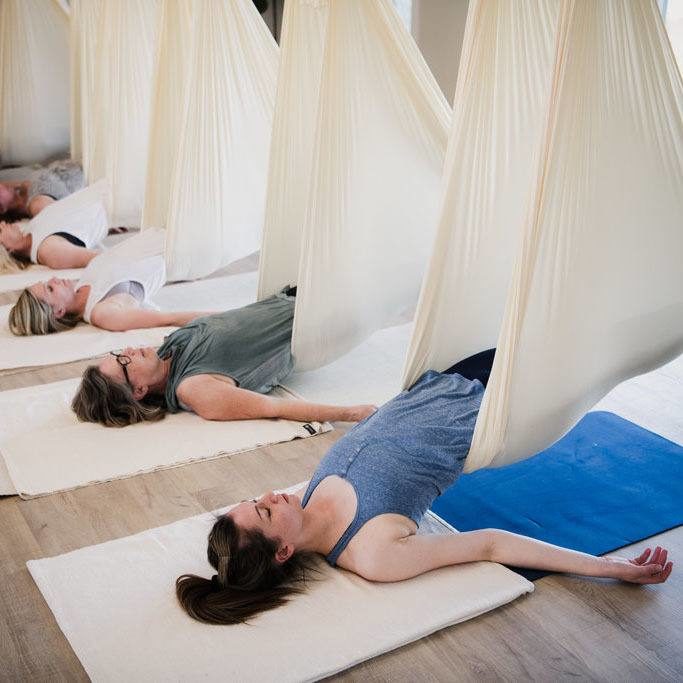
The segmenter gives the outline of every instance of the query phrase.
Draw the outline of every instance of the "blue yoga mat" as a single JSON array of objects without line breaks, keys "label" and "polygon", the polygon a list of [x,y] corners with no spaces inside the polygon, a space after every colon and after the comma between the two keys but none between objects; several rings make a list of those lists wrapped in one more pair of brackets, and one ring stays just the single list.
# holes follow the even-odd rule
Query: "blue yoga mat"
[{"label": "blue yoga mat", "polygon": [[[683,448],[608,411],[588,413],[565,437],[551,447],[528,459],[502,468],[481,470],[462,477],[433,503],[432,510],[458,530],[467,531],[484,528],[499,528],[595,555],[601,555],[683,524]],[[537,578],[548,573],[516,569],[529,578]]]}]

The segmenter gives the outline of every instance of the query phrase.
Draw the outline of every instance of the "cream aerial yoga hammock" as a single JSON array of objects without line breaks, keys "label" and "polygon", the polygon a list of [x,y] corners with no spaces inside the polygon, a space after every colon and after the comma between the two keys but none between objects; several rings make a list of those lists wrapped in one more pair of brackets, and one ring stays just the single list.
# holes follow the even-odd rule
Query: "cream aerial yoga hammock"
[{"label": "cream aerial yoga hammock", "polygon": [[[100,3],[96,0],[96,6],[76,3],[81,16],[80,31],[87,32],[97,25],[96,36],[92,40],[83,32],[80,47],[81,68],[79,74],[81,105],[81,142],[74,147],[81,150],[86,178],[91,183],[105,177],[112,188],[108,211],[112,226],[140,226],[146,174],[153,66],[160,0],[132,0]],[[79,38],[72,33],[72,43]]]},{"label": "cream aerial yoga hammock", "polygon": [[[154,126],[177,132],[177,139],[163,139],[157,134],[152,140],[151,158],[158,160],[162,157],[172,162],[169,190],[154,191],[152,176],[148,180],[148,196],[145,209],[145,224],[163,218],[167,232],[166,251],[167,272],[170,279],[194,279],[205,275],[258,249],[263,219],[268,158],[276,82],[278,47],[251,0],[195,0],[191,5],[192,17],[190,47],[182,41],[182,51],[190,50],[187,71],[181,70],[177,76],[187,84],[168,84],[169,61],[173,56],[167,46],[179,43],[178,33],[186,29],[179,18],[189,12],[184,3],[166,3],[162,37],[158,58]],[[168,113],[169,106],[183,112],[182,121]],[[163,145],[177,147],[177,152],[159,149]]]},{"label": "cream aerial yoga hammock", "polygon": [[[334,0],[327,2],[300,0],[287,10],[288,25],[283,28],[283,65],[279,79],[277,112],[271,156],[268,204],[260,296],[297,273],[298,294],[292,348],[299,371],[316,367],[341,356],[378,329],[397,319],[414,305],[433,234],[449,117],[449,106],[390,1]],[[300,259],[295,247],[278,254],[278,240],[302,245]],[[300,150],[296,157],[285,158],[291,148]],[[321,82],[316,103],[318,68]],[[291,198],[285,214],[278,213]],[[324,27],[324,56],[320,51]]]},{"label": "cream aerial yoga hammock", "polygon": [[81,162],[85,169],[90,167],[93,143],[92,139],[93,131],[97,124],[95,102],[96,85],[98,80],[95,67],[98,52],[99,34],[99,26],[104,0],[71,0],[70,44],[71,64],[71,157]]},{"label": "cream aerial yoga hammock", "polygon": [[192,42],[192,24],[196,13],[193,9],[196,5],[196,0],[162,0],[159,32],[155,62],[149,143],[148,166],[142,221],[142,228],[165,226],[171,190],[171,184],[178,151],[178,143],[182,129],[184,110],[184,95],[189,87],[189,76]]},{"label": "cream aerial yoga hammock", "polygon": [[[446,170],[447,187],[429,272],[423,287],[405,378],[406,387],[427,367],[442,368],[476,350],[497,345],[496,359],[480,412],[466,471],[528,457],[566,432],[586,410],[618,382],[665,362],[683,351],[683,229],[683,87],[656,5],[646,0],[560,3],[558,21],[554,2],[537,1],[526,5],[527,13],[512,12],[508,3],[476,0],[470,6]],[[549,84],[547,104],[532,100],[526,110],[513,101],[524,87],[543,96],[544,68]],[[550,62],[546,57],[546,31],[554,35]],[[511,261],[500,255],[500,243],[515,253]],[[519,178],[531,178],[526,193],[519,185]],[[491,123],[478,133],[481,118]],[[478,179],[489,168],[488,183]],[[529,140],[514,137],[525,129]],[[545,27],[532,25],[543,17]]]},{"label": "cream aerial yoga hammock", "polygon": [[284,287],[297,282],[303,228],[309,199],[315,132],[329,4],[328,0],[289,0],[284,7],[280,45],[281,52],[270,154],[264,225],[259,264],[259,301],[277,293]]},{"label": "cream aerial yoga hammock", "polygon": [[40,162],[60,154],[69,153],[69,49],[68,45],[69,23],[68,4],[59,0],[1,0],[0,7],[0,158],[2,165],[16,165]]}]

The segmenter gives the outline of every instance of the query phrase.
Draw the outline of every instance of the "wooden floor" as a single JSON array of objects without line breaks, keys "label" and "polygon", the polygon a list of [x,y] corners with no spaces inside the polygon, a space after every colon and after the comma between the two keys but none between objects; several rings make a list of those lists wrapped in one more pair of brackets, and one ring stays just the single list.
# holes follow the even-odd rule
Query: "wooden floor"
[{"label": "wooden floor", "polygon": [[[664,586],[634,587],[601,580],[587,580],[564,576],[547,577],[535,583],[535,592],[494,611],[357,666],[336,678],[345,680],[408,681],[530,680],[683,681],[683,565]],[[291,485],[308,478],[327,448],[349,427],[341,424],[335,432],[303,440],[28,501],[12,497],[0,500],[0,681],[87,680],[86,675],[25,567],[25,562],[131,534],[250,497],[268,489]],[[53,367],[0,373],[0,390],[45,383],[79,375],[87,361]],[[655,542],[670,547],[673,561],[683,557],[683,527],[633,546],[632,554]]]}]

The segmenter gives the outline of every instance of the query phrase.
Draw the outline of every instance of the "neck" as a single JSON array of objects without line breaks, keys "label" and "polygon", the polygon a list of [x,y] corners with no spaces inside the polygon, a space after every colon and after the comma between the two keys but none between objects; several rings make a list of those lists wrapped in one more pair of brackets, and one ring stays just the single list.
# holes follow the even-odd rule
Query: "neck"
[{"label": "neck", "polygon": [[18,255],[29,258],[30,254],[32,245],[32,236],[30,233],[23,236],[22,240],[18,247],[13,251]]},{"label": "neck", "polygon": [[297,550],[316,552],[323,555],[328,554],[339,539],[338,524],[338,512],[334,497],[320,495],[310,500],[304,511],[304,517],[301,535],[296,546]]},{"label": "neck", "polygon": [[84,285],[75,290],[73,299],[71,305],[67,307],[67,312],[76,314],[82,317],[85,311],[88,297],[91,289],[90,285]]},{"label": "neck", "polygon": [[171,361],[170,357],[167,359],[162,359],[159,367],[158,378],[150,385],[149,390],[150,393],[159,394],[164,394],[170,371]]}]

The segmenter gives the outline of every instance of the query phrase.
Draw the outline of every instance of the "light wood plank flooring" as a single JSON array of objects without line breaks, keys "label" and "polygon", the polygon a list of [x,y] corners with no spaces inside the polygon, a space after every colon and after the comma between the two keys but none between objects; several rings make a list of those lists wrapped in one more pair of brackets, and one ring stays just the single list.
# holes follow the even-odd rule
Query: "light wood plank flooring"
[{"label": "light wood plank flooring", "polygon": [[[504,607],[367,662],[335,677],[342,680],[387,681],[443,681],[518,680],[683,681],[683,570],[675,570],[666,586],[636,587],[604,581],[553,575],[536,582],[535,592]],[[87,680],[86,675],[24,566],[27,560],[56,554],[127,535],[253,496],[266,489],[291,485],[308,478],[327,448],[349,427],[340,424],[335,432],[298,441],[28,501],[12,497],[0,499],[0,681]],[[52,367],[0,373],[0,390],[33,385],[77,376],[88,361]],[[632,546],[633,555],[646,546],[657,543],[669,546],[674,562],[683,556],[683,528]],[[9,295],[0,295],[0,304],[13,300]]]}]

